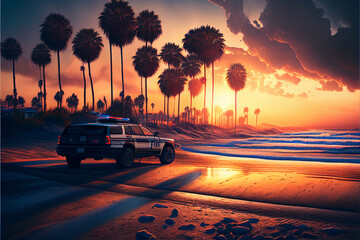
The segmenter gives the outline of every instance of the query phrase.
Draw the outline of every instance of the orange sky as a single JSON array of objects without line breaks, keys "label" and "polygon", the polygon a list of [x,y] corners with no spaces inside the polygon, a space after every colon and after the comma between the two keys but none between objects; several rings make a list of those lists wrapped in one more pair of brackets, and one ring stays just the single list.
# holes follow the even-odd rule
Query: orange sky
[{"label": "orange sky", "polygon": [[[249,124],[255,125],[254,108],[260,108],[259,122],[283,126],[291,126],[317,128],[358,128],[360,116],[360,100],[359,91],[350,92],[345,88],[341,91],[322,91],[319,81],[301,77],[301,81],[296,85],[287,81],[281,81],[275,78],[273,73],[259,75],[256,71],[250,70],[246,88],[238,93],[238,118],[242,113],[245,106],[249,107]],[[150,1],[129,1],[137,14],[144,9],[154,10],[162,21],[163,35],[152,45],[159,50],[166,42],[174,42],[181,46],[181,40],[189,29],[205,25],[209,25],[219,29],[223,33],[228,47],[242,48],[247,51],[247,47],[242,41],[242,34],[232,34],[226,24],[225,14],[223,10],[211,3],[206,2],[206,11],[202,11],[195,7],[191,3],[185,4],[174,2],[168,5]],[[71,54],[71,43],[61,56],[63,88],[65,92],[65,98],[75,93],[80,100],[79,109],[83,104],[82,74],[80,70],[81,62]],[[219,105],[225,110],[234,108],[234,93],[228,86],[225,79],[226,69],[231,63],[239,62],[239,58],[228,48],[223,58],[215,63],[215,90],[214,105]],[[30,62],[30,51],[23,48],[24,52],[20,60],[24,64],[19,64],[17,76],[18,95],[25,97],[27,107],[39,90],[37,84],[38,77],[37,67]],[[98,60],[92,63],[92,72],[95,90],[95,102],[104,95],[110,103],[109,46],[106,38],[103,35],[104,47]],[[145,44],[135,39],[133,44],[124,48],[124,59],[126,90],[126,95],[131,95],[133,99],[140,94],[140,80],[132,65],[132,57],[138,48]],[[97,18],[105,1],[101,1],[75,21],[68,16],[74,28],[73,37],[79,29],[93,27],[102,34],[101,30],[97,26]],[[150,103],[155,103],[155,113],[163,109],[163,98],[157,84],[158,76],[165,69],[166,65],[162,63],[155,76],[151,77],[148,81],[149,113],[151,110]],[[55,107],[56,103],[52,96],[58,91],[57,76],[57,66],[56,55],[52,53],[52,62],[47,68],[48,107]],[[114,96],[118,96],[121,89],[121,77],[120,73],[119,48],[113,48],[114,80]],[[12,92],[12,73],[1,70],[1,99]],[[189,95],[186,85],[185,91],[181,95],[181,112],[189,103]],[[252,19],[258,19],[259,10],[253,9],[245,9],[245,13]],[[208,77],[207,92],[207,107],[211,107],[211,78]],[[203,104],[203,92],[193,102],[193,107],[202,108]],[[34,69],[32,75],[21,74],[22,66]],[[89,79],[87,75],[87,101],[91,104],[91,95]],[[281,75],[287,72],[283,70],[277,70],[277,74]],[[40,22],[34,25],[34,29],[38,31]],[[21,43],[26,40],[13,35]],[[39,40],[34,38],[32,46],[35,46]],[[173,98],[170,102],[171,114],[173,109]],[[211,69],[208,69],[207,76],[211,76]],[[10,64],[2,59],[2,65]],[[240,62],[246,66],[251,63]],[[2,34],[4,39],[8,34]],[[169,9],[176,9],[176,11],[169,11]],[[283,89],[279,93],[278,88]]]}]

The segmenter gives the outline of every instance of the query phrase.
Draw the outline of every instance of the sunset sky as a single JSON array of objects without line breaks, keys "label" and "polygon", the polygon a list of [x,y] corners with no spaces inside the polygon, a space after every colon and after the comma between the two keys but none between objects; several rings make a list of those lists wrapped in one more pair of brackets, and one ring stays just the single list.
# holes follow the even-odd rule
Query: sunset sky
[{"label": "sunset sky", "polygon": [[[161,19],[163,34],[152,45],[160,51],[162,46],[169,41],[183,46],[181,41],[188,30],[205,25],[210,25],[220,30],[224,35],[226,47],[224,56],[215,63],[215,90],[214,105],[219,105],[223,110],[234,109],[234,94],[225,81],[226,71],[230,64],[238,62],[244,65],[248,73],[246,87],[238,93],[238,116],[242,115],[244,107],[249,107],[249,124],[255,125],[254,108],[260,108],[259,122],[283,126],[318,128],[359,128],[360,111],[359,78],[359,4],[357,0],[346,1],[326,0],[226,0],[128,0],[136,14],[145,9],[153,10]],[[30,54],[35,45],[40,42],[40,25],[49,13],[61,13],[67,17],[73,27],[73,37],[82,28],[94,28],[102,35],[104,46],[99,58],[91,64],[95,93],[95,102],[105,96],[110,103],[110,83],[109,44],[98,24],[98,17],[107,1],[97,0],[64,0],[60,1],[40,0],[3,0],[1,4],[1,42],[8,37],[15,37],[20,43],[24,52],[16,64],[17,93],[25,98],[27,107],[31,104],[31,99],[38,94],[39,68],[31,63]],[[61,68],[63,89],[65,93],[64,100],[74,92],[80,99],[79,110],[83,104],[83,78],[80,69],[81,61],[71,54],[71,39],[66,50],[61,53]],[[136,39],[132,44],[124,48],[125,87],[126,95],[131,95],[133,99],[140,94],[140,79],[132,65],[132,56],[144,43]],[[156,74],[148,80],[149,113],[151,102],[155,104],[154,113],[163,109],[163,98],[157,84],[158,77],[167,66],[162,62]],[[56,107],[56,102],[53,97],[58,90],[56,54],[52,53],[52,62],[47,68],[47,77],[48,107]],[[1,99],[12,92],[12,64],[1,58]],[[114,86],[114,96],[118,97],[121,90],[120,57],[120,48],[113,48]],[[211,107],[211,69],[207,69],[207,107]],[[181,95],[181,112],[189,103],[189,93],[186,86],[185,90]],[[199,108],[203,107],[203,92],[193,101],[193,106]],[[88,86],[87,101],[91,104],[91,90]],[[171,114],[173,109],[173,97],[170,101]],[[183,55],[188,54],[183,49]]]}]

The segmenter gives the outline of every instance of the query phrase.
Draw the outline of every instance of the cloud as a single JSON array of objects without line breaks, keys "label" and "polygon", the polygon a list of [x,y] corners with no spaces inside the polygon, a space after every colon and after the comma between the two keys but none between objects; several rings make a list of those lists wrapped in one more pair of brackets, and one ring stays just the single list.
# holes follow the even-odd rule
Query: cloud
[{"label": "cloud", "polygon": [[323,87],[318,89],[318,90],[327,91],[337,91],[339,92],[343,90],[344,89],[340,86],[339,85],[336,81],[320,81],[320,83],[322,86]]},{"label": "cloud", "polygon": [[306,98],[308,97],[308,94],[305,92],[298,94],[299,97]]},{"label": "cloud", "polygon": [[359,82],[359,48],[358,44],[359,40],[359,4],[357,0],[352,0],[343,4],[334,1],[330,1],[345,10],[341,13],[347,13],[348,27],[339,28],[336,34],[332,36],[330,29],[330,21],[323,17],[324,13],[322,9],[317,8],[311,0],[267,0],[267,4],[259,19],[263,27],[259,28],[254,27],[244,13],[243,0],[208,0],[225,9],[228,27],[234,34],[242,32],[244,43],[249,47],[248,52],[252,55],[257,56],[269,66],[275,69],[281,69],[293,75],[301,75],[304,77],[321,81],[326,80],[335,80],[342,83],[352,92],[356,89],[360,89]]},{"label": "cloud", "polygon": [[286,92],[285,91],[282,87],[282,82],[280,82],[278,81],[273,87],[272,84],[269,82],[264,83],[266,82],[264,80],[260,80],[258,90],[263,93],[266,93],[272,95],[284,97],[291,98],[295,97],[294,96],[294,94]]},{"label": "cloud", "polygon": [[298,83],[302,80],[298,77],[289,75],[290,74],[286,73],[282,75],[276,74],[274,74],[275,78],[279,80],[286,81],[290,82],[296,85],[298,85]]}]

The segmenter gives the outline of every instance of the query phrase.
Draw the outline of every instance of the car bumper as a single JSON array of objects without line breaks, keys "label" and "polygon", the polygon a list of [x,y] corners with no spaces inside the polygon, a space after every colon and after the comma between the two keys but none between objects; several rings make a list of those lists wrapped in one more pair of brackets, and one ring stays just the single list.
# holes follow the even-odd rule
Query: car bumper
[{"label": "car bumper", "polygon": [[80,146],[82,145],[76,146],[58,145],[57,148],[57,154],[61,156],[74,156],[84,158],[93,158],[97,159],[108,158],[115,158],[119,157],[122,153],[123,149],[121,148],[112,148],[109,146]]}]

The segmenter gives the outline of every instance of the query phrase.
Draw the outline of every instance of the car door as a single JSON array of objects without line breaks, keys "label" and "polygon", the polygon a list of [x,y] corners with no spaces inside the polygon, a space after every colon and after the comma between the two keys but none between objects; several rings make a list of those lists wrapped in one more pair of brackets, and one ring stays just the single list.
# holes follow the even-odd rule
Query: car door
[{"label": "car door", "polygon": [[160,153],[160,138],[158,136],[154,136],[154,133],[148,128],[144,126],[140,126],[140,127],[144,134],[147,138],[149,142],[149,150],[151,154],[152,155],[156,155]]},{"label": "car door", "polygon": [[135,150],[137,156],[138,154],[138,157],[142,157],[148,155],[148,151],[150,150],[150,146],[148,138],[146,137],[139,126],[129,126],[132,136],[134,140]]}]

